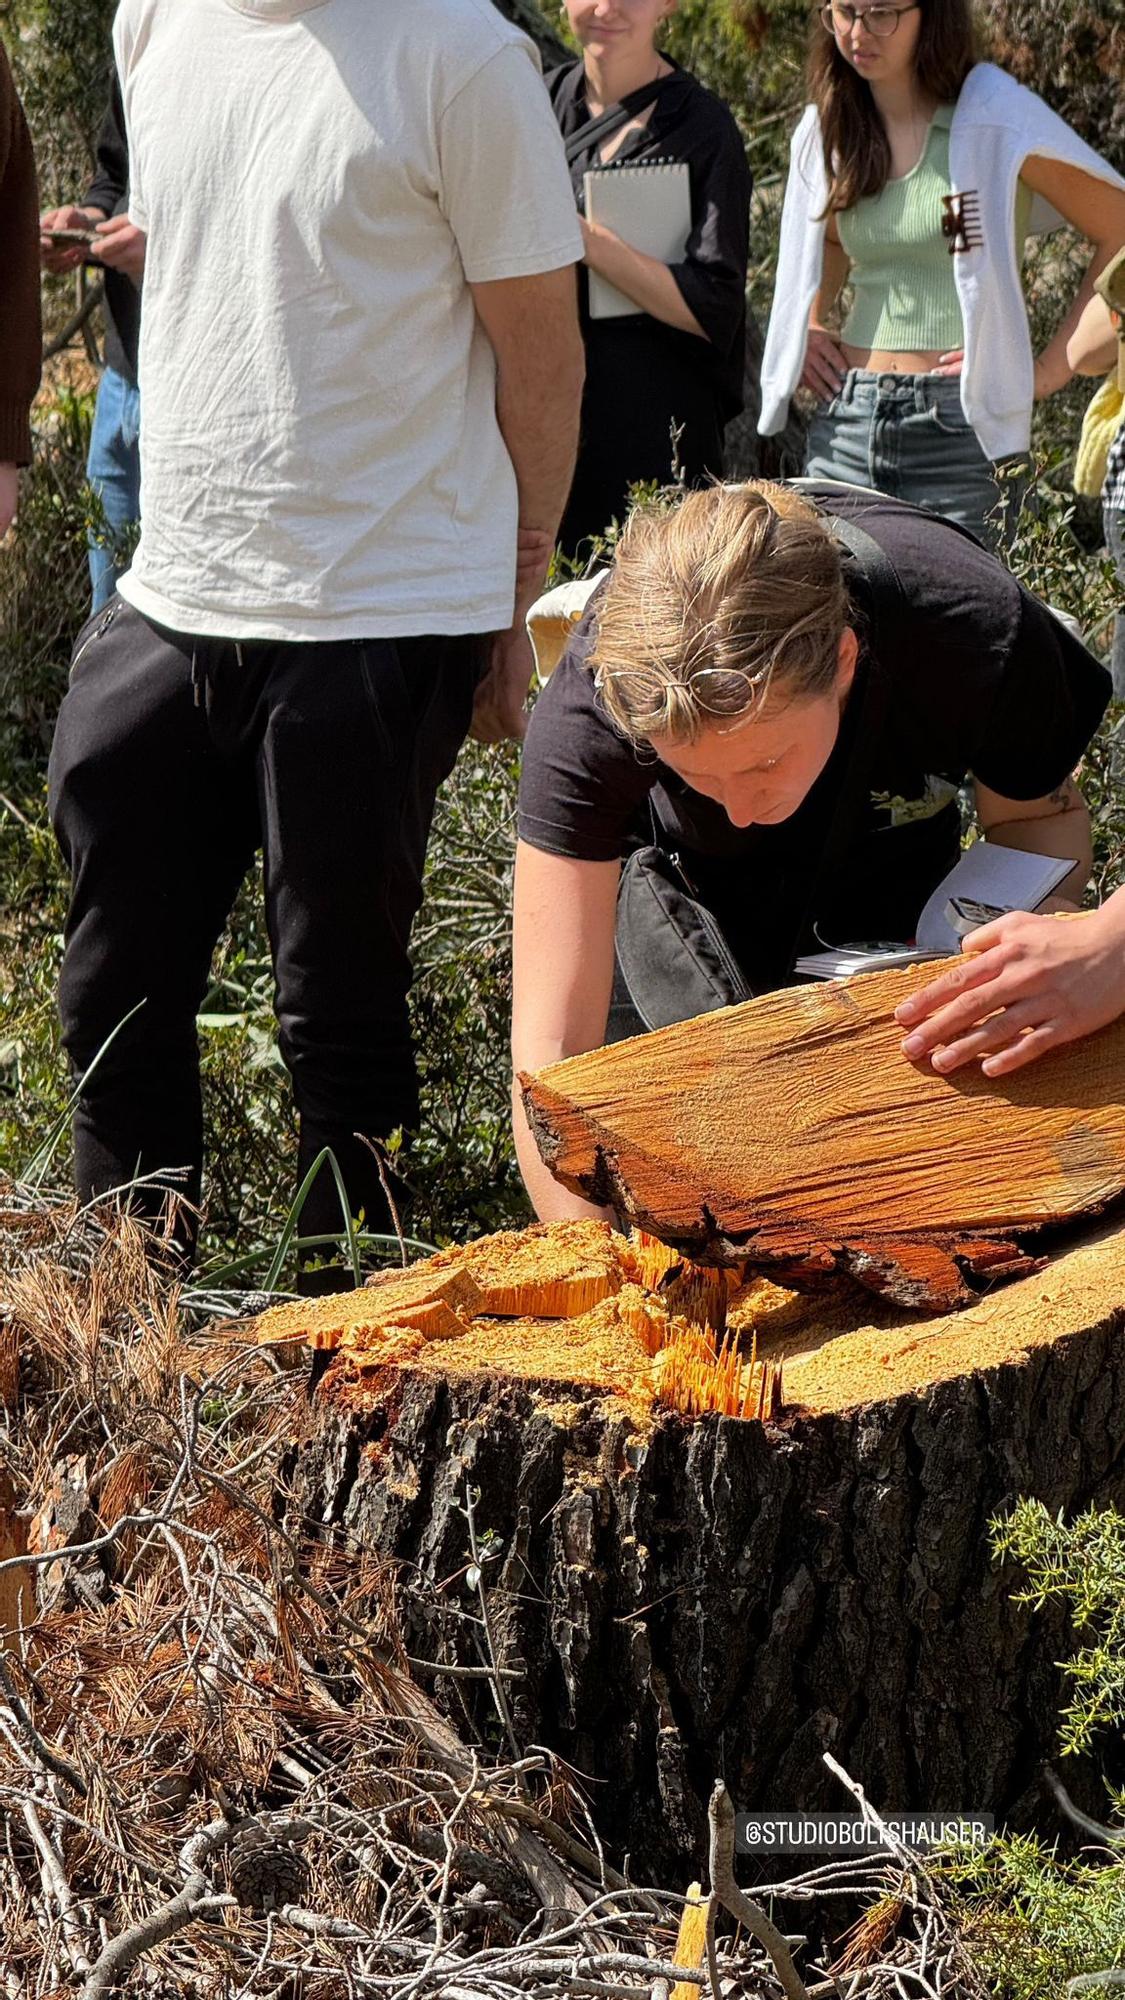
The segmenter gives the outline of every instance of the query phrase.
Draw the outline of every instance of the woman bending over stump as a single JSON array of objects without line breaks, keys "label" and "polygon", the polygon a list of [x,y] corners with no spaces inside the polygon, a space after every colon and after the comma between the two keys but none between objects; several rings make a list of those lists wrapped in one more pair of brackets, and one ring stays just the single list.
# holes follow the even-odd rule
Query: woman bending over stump
[{"label": "woman bending over stump", "polygon": [[[912,938],[924,903],[957,860],[961,833],[958,791],[971,779],[979,822],[987,840],[1072,861],[1054,907],[1077,908],[1091,867],[1089,818],[1072,774],[1105,709],[1110,678],[1078,640],[963,530],[880,494],[838,485],[753,483],[687,494],[674,508],[637,511],[531,718],[521,780],[514,920],[513,1063],[526,1071],[705,1008],[792,983],[799,953],[856,939]],[[548,1176],[517,1104],[515,1134],[525,1182],[543,1219],[594,1212]]]}]

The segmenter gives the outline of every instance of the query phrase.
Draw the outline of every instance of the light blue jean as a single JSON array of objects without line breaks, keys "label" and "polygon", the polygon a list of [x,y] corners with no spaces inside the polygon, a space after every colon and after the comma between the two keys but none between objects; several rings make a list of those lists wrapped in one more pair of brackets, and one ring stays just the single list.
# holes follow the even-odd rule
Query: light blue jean
[{"label": "light blue jean", "polygon": [[118,577],[129,564],[125,550],[129,531],[140,518],[139,392],[123,375],[108,367],[103,371],[97,394],[87,462],[87,479],[101,502],[103,519],[87,538],[93,612],[98,611],[113,594]]},{"label": "light blue jean", "polygon": [[942,515],[966,527],[995,552],[1003,552],[1014,535],[1021,496],[1019,481],[997,478],[997,467],[987,457],[962,411],[958,378],[931,374],[905,375],[850,369],[838,394],[815,411],[809,427],[806,475],[869,487]]}]

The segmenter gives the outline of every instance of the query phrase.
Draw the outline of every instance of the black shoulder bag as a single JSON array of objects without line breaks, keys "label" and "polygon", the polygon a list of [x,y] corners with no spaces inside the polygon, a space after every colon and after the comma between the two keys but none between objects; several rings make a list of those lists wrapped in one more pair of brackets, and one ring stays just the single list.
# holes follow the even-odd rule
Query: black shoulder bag
[{"label": "black shoulder bag", "polygon": [[[646,1029],[654,1029],[754,997],[713,913],[699,899],[676,854],[660,843],[661,830],[653,811],[654,843],[634,851],[623,866],[618,893],[615,936],[617,980]],[[795,923],[787,956],[788,978],[823,887],[846,854],[848,839],[863,801],[887,704],[887,684],[875,650],[880,608],[902,600],[901,581],[885,552],[862,527],[832,515],[825,524],[855,558],[873,599],[867,674],[852,745],[820,863]]]}]

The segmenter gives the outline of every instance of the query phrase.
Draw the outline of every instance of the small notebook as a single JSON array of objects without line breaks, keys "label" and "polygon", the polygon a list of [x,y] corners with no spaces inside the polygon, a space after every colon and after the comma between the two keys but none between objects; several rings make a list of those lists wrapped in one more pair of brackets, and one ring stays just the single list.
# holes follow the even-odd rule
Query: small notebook
[{"label": "small notebook", "polygon": [[955,866],[928,899],[919,919],[915,944],[880,942],[848,944],[796,959],[794,971],[806,977],[828,979],[895,966],[902,966],[957,953],[962,938],[950,919],[949,903],[952,897],[993,906],[1001,912],[1036,909],[1071,871],[1074,862],[1026,852],[979,840],[964,850]]},{"label": "small notebook", "polygon": [[[681,162],[637,162],[588,170],[584,176],[586,219],[610,229],[632,247],[669,265],[682,259],[692,227],[689,166]],[[591,318],[602,319],[636,314],[642,308],[593,270],[589,274],[589,301]]]}]

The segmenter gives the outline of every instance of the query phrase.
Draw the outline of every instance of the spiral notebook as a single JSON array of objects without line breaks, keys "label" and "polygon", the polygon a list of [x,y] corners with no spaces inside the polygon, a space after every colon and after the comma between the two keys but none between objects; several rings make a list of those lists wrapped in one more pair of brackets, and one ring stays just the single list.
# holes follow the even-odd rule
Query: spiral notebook
[{"label": "spiral notebook", "polygon": [[[586,219],[608,228],[634,248],[667,264],[678,262],[683,256],[691,228],[690,173],[686,163],[662,161],[629,163],[588,170],[584,176]],[[598,273],[589,271],[589,300],[591,319],[603,319],[636,314],[641,308]]]}]

